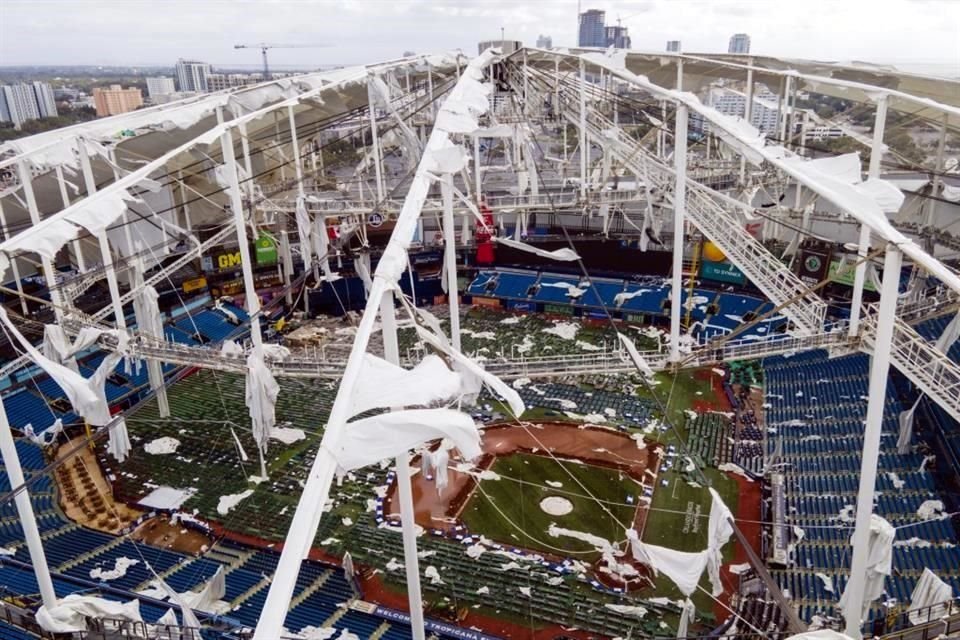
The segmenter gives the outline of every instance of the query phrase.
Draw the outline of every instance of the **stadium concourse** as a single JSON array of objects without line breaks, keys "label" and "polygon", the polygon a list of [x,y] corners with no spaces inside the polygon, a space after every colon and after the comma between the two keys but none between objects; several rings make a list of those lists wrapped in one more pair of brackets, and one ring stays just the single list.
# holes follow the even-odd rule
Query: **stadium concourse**
[{"label": "stadium concourse", "polygon": [[[423,638],[920,638],[960,632],[960,282],[952,224],[957,218],[958,83],[883,69],[756,57],[524,49],[408,58],[279,80],[185,100],[5,143],[1,149],[2,409],[0,413],[0,638],[380,639]],[[865,160],[817,147],[804,134],[812,108],[797,103],[838,97],[875,118]],[[780,91],[779,133],[765,138],[742,117],[721,114],[698,98],[719,81],[751,94],[761,85]],[[926,128],[936,142],[927,161],[909,160],[883,133],[910,122]]]}]

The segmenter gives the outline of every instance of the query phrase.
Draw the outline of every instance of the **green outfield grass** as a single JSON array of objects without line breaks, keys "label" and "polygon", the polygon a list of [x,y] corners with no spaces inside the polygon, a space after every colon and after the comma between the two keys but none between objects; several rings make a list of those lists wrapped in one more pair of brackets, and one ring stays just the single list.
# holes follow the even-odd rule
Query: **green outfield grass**
[{"label": "green outfield grass", "polygon": [[[561,550],[574,551],[568,556],[586,560],[595,560],[599,555],[589,543],[569,537],[551,537],[547,532],[551,522],[562,528],[593,534],[614,542],[624,539],[624,529],[633,522],[636,506],[626,504],[628,495],[636,500],[641,494],[641,487],[626,475],[612,469],[571,462],[558,462],[545,456],[521,454],[499,457],[490,469],[502,477],[498,480],[483,480],[460,515],[472,534],[481,534],[499,542],[554,554],[565,555]],[[572,512],[561,516],[548,514],[541,509],[540,502],[549,495],[565,498],[573,504]],[[594,496],[600,499],[613,517],[571,478],[571,474]],[[548,481],[563,484],[559,487],[549,486]]]}]

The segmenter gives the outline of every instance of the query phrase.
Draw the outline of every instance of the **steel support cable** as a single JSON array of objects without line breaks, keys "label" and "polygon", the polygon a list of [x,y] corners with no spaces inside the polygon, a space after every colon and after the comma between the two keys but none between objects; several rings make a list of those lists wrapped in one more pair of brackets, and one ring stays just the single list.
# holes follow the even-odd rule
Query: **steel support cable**
[{"label": "steel support cable", "polygon": [[[678,431],[670,414],[668,408],[676,382],[676,374],[672,380],[670,393],[666,406],[662,401],[651,382],[641,375],[640,378],[644,387],[653,399],[662,416],[663,423],[671,430],[687,457],[692,456],[692,452]],[[588,282],[601,306],[608,324],[616,335],[620,332],[614,321],[610,312],[598,291],[585,265],[579,255],[562,219],[557,218],[565,239],[571,250],[578,254],[577,263],[583,276]],[[697,472],[704,486],[713,486],[700,467],[694,465]],[[542,158],[545,153],[539,140],[535,133],[531,132],[530,138],[536,146]],[[556,215],[557,209],[550,194],[548,192],[548,200],[552,212]],[[538,171],[538,179],[543,187],[542,172]],[[516,96],[512,97],[516,104]]]},{"label": "steel support cable", "polygon": [[[226,191],[227,187],[223,187],[197,197],[185,201],[179,204],[157,211],[158,214],[174,211],[178,208]],[[251,176],[239,180],[240,185],[276,171],[281,166],[287,166],[293,163],[296,159],[290,159],[281,164]],[[435,88],[434,102],[427,102],[419,107],[406,116],[410,118],[433,104],[436,100],[445,95],[442,86],[439,94]],[[356,134],[356,132],[351,132],[340,136],[321,145],[322,149]],[[7,225],[15,232],[29,228],[33,225],[27,221],[18,225]],[[131,221],[112,224],[108,230],[120,229]],[[395,123],[385,127],[383,132],[388,132],[398,128],[399,124]],[[179,183],[179,179],[173,178],[172,171],[162,176],[172,178],[171,184]],[[359,131],[365,130],[366,126],[360,125]],[[112,180],[100,184],[104,185],[112,184]],[[207,160],[196,161],[201,164]],[[209,158],[212,160],[215,154]]]}]

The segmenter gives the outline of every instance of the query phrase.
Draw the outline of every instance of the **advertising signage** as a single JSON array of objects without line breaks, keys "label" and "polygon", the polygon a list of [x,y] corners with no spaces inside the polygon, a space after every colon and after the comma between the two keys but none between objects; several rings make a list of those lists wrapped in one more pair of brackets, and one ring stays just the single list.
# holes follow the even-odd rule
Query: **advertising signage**
[{"label": "advertising signage", "polygon": [[[841,263],[839,260],[832,260],[829,267],[828,275],[831,282],[851,287],[853,286],[855,278],[855,268],[852,268],[850,264],[847,265],[847,270],[843,273],[837,276]],[[868,291],[875,292],[876,288],[870,280],[870,278],[866,278],[864,282],[864,290]]]},{"label": "advertising signage", "polygon": [[746,278],[742,271],[734,265],[728,261],[714,262],[704,261],[701,265],[700,272],[700,276],[705,279],[722,282],[741,285],[746,283]]}]

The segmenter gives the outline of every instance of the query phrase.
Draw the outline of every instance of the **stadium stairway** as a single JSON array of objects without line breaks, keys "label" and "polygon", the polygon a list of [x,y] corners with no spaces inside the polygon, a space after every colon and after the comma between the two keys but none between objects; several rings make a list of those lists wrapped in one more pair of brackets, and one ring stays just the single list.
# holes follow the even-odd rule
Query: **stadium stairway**
[{"label": "stadium stairway", "polygon": [[58,566],[55,570],[62,573],[67,571],[92,559],[99,557],[122,544],[126,540],[122,537],[117,537],[103,545],[92,549],[89,551],[78,555]]},{"label": "stadium stairway", "polygon": [[327,570],[316,578],[301,591],[298,595],[291,599],[290,606],[290,610],[298,606],[305,600],[318,591],[322,589],[333,573],[333,570]]},{"label": "stadium stairway", "polygon": [[[811,292],[793,272],[744,229],[740,218],[711,196],[708,190],[688,178],[686,205],[688,217],[710,240],[718,245],[732,262],[776,305],[791,303],[782,311],[803,331],[812,334],[822,332],[826,311],[826,303],[816,294]],[[617,160],[637,175],[650,176],[663,192],[670,193],[675,179],[672,170],[656,159],[632,137],[608,119],[595,111],[589,111],[586,120],[586,126],[591,138],[608,148]],[[580,109],[569,103],[563,110],[564,115],[573,126],[580,126]]]}]

